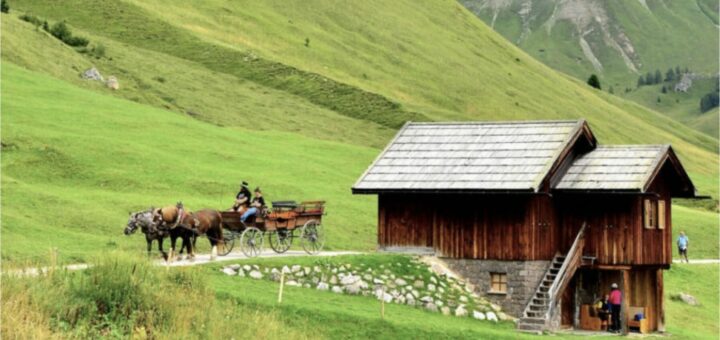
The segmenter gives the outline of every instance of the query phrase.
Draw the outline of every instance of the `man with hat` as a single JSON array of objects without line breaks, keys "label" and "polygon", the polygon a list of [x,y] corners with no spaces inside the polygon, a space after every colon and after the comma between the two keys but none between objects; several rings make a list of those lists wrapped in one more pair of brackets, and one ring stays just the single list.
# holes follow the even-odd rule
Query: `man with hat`
[{"label": "man with hat", "polygon": [[248,188],[248,184],[246,181],[242,181],[240,190],[236,196],[235,204],[233,205],[232,210],[238,212],[244,212],[248,208],[250,200],[251,200],[252,196]]},{"label": "man with hat", "polygon": [[620,332],[621,328],[620,321],[620,316],[622,300],[622,294],[618,287],[617,283],[612,283],[611,287],[611,291],[609,295],[608,302],[610,305],[610,310],[612,317],[612,322],[609,331],[614,332]]}]

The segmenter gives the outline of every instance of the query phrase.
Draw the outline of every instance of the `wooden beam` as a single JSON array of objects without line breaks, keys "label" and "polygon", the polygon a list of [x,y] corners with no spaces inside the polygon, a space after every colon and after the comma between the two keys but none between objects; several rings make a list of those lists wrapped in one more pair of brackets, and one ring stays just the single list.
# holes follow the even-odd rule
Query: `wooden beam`
[{"label": "wooden beam", "polygon": [[630,288],[630,274],[629,270],[622,270],[623,279],[622,285],[623,283],[622,300],[621,302],[622,304],[620,316],[620,321],[623,334],[626,335],[629,333],[627,322],[627,315],[629,306],[629,302],[628,300],[631,295]]},{"label": "wooden beam", "polygon": [[656,297],[657,301],[656,303],[657,331],[659,332],[665,332],[665,322],[664,299],[663,269],[656,269]]}]

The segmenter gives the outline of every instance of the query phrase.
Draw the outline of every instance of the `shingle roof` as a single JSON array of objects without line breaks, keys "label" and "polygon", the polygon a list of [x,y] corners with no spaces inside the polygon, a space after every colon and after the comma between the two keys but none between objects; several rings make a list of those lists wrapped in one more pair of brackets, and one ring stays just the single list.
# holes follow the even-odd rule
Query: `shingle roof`
[{"label": "shingle roof", "polygon": [[577,158],[572,164],[555,188],[569,190],[634,190],[643,191],[655,170],[669,150],[669,145],[619,145],[615,146],[599,146],[594,150]]},{"label": "shingle roof", "polygon": [[539,185],[561,153],[585,124],[584,120],[572,121],[471,122],[465,123],[408,123],[399,132],[395,138],[355,184],[353,188],[354,192],[368,192],[400,190],[538,190]]}]

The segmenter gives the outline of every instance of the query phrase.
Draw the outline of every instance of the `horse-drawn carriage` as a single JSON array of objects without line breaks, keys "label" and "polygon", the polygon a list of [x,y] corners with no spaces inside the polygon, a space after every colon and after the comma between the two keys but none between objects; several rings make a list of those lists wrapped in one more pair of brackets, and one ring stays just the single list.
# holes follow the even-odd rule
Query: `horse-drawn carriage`
[{"label": "horse-drawn carriage", "polygon": [[272,209],[261,212],[255,217],[251,216],[245,223],[241,222],[241,212],[225,211],[221,212],[224,231],[223,236],[225,242],[223,252],[219,255],[226,255],[232,251],[235,243],[235,239],[239,238],[240,248],[247,257],[255,257],[262,252],[266,233],[271,248],[277,253],[284,253],[290,248],[295,238],[299,238],[302,248],[309,254],[318,254],[324,245],[325,237],[322,225],[322,217],[324,213],[324,201],[307,201],[299,203],[292,201],[278,201],[272,203]]}]

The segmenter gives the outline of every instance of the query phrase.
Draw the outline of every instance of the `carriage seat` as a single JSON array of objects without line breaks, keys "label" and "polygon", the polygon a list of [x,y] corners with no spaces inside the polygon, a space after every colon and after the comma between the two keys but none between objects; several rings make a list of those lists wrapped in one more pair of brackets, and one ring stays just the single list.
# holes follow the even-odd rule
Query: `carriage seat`
[{"label": "carriage seat", "polygon": [[296,201],[273,201],[272,204],[273,209],[279,208],[284,209],[293,209],[297,208],[298,204]]}]

